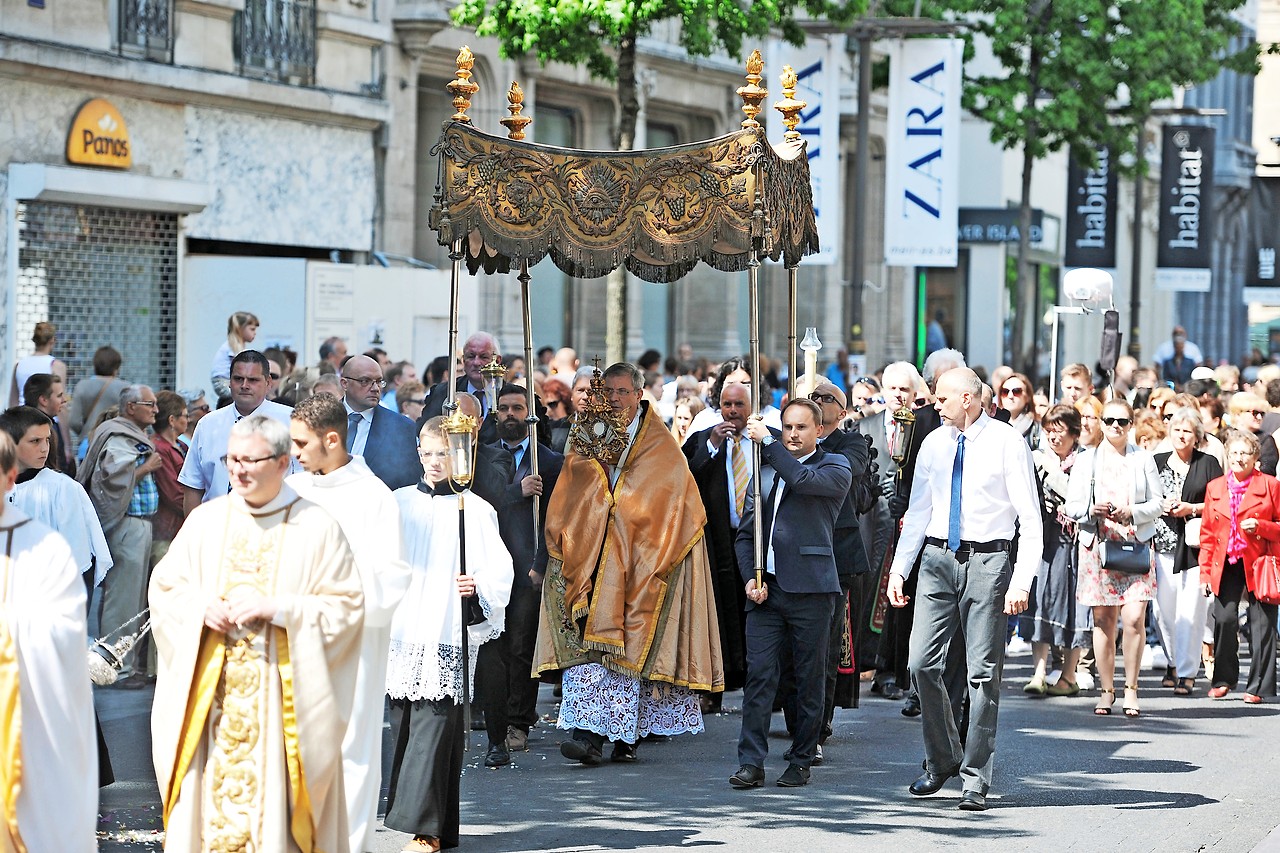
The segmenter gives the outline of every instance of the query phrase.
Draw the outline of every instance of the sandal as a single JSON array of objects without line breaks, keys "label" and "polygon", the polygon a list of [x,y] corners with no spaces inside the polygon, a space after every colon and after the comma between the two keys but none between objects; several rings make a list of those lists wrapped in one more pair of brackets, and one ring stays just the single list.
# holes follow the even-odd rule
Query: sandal
[{"label": "sandal", "polygon": [[[1138,687],[1135,685],[1125,685],[1124,689],[1126,693],[1125,699],[1122,705],[1122,709],[1125,716],[1131,718],[1136,718],[1140,716],[1140,710],[1137,704],[1137,699]],[[1131,690],[1134,695],[1133,703],[1130,705],[1128,694]]]},{"label": "sandal", "polygon": [[1047,688],[1046,695],[1054,697],[1063,697],[1074,696],[1080,693],[1081,689],[1078,683],[1060,678],[1057,682]]},{"label": "sandal", "polygon": [[1175,675],[1175,671],[1173,667],[1169,665],[1166,669],[1160,685],[1165,688],[1173,688],[1178,683]]},{"label": "sandal", "polygon": [[1115,700],[1115,692],[1114,688],[1100,688],[1100,696],[1097,704],[1094,710],[1094,714],[1098,716],[1107,716],[1112,714],[1112,706]]},{"label": "sandal", "polygon": [[1184,696],[1189,696],[1194,693],[1195,683],[1195,678],[1178,678],[1178,683],[1173,692],[1175,695]]},{"label": "sandal", "polygon": [[439,838],[435,837],[419,836],[415,836],[402,850],[402,853],[439,853],[441,846]]}]

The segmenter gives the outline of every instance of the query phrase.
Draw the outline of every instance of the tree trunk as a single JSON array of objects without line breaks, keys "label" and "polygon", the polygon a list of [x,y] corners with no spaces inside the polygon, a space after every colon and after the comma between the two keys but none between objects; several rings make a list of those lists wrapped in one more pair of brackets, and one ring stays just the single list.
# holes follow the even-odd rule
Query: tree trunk
[{"label": "tree trunk", "polygon": [[[623,38],[619,46],[617,85],[619,111],[617,149],[621,151],[629,151],[634,148],[637,120],[640,107],[636,79],[636,36],[632,34]],[[619,267],[606,277],[606,359],[609,364],[624,360],[627,335],[627,275],[624,267]]]},{"label": "tree trunk", "polygon": [[1019,236],[1016,267],[1017,271],[1015,292],[1019,303],[1015,306],[1015,316],[1019,318],[1015,330],[1012,352],[1013,365],[1030,377],[1039,380],[1036,359],[1035,337],[1039,320],[1036,316],[1038,277],[1033,275],[1030,259],[1030,232],[1032,221],[1031,184],[1034,159],[1029,147],[1024,146],[1021,179],[1021,189],[1019,215]]}]

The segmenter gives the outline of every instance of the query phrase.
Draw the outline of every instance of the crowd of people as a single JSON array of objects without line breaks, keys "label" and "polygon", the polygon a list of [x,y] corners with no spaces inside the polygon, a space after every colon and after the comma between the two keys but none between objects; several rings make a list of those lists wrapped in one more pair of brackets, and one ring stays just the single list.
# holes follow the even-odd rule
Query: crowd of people
[{"label": "crowd of people", "polygon": [[[1107,375],[1073,363],[1056,376],[1060,399],[1009,366],[986,372],[950,349],[853,377],[841,357],[791,399],[779,366],[765,359],[698,360],[686,344],[665,360],[656,349],[604,369],[581,366],[574,350],[543,348],[532,365],[481,330],[423,371],[378,349],[350,355],[343,339],[326,339],[311,366],[286,349],[254,349],[258,318],[236,311],[211,365],[208,390],[168,390],[128,382],[120,353],[104,345],[71,393],[52,325],[36,326],[33,352],[15,365],[11,407],[0,416],[0,524],[7,556],[0,579],[0,715],[5,715],[5,832],[29,849],[92,850],[96,797],[90,785],[113,781],[108,745],[94,717],[89,674],[105,689],[153,689],[152,746],[169,850],[371,850],[382,778],[390,779],[384,825],[410,835],[409,852],[458,846],[463,739],[468,724],[487,733],[486,767],[501,768],[528,747],[541,681],[555,683],[562,756],[588,766],[639,761],[645,740],[700,732],[727,692],[741,690],[742,722],[732,789],[763,785],[772,715],[781,709],[791,740],[777,786],[809,785],[839,707],[857,707],[861,684],[921,722],[925,764],[908,793],[926,797],[958,776],[963,811],[983,811],[992,781],[1004,656],[1030,651],[1029,696],[1062,698],[1096,690],[1095,715],[1140,717],[1139,673],[1157,659],[1173,695],[1225,699],[1240,686],[1240,633],[1252,651],[1242,699],[1252,705],[1276,696],[1277,607],[1270,596],[1280,535],[1276,431],[1280,426],[1280,366],[1208,368],[1180,329],[1154,367],[1125,358]],[[382,768],[383,723],[390,716],[391,766]],[[471,453],[458,451],[457,429],[470,430]],[[91,615],[99,627],[86,664]],[[495,382],[481,368],[502,363]]]}]

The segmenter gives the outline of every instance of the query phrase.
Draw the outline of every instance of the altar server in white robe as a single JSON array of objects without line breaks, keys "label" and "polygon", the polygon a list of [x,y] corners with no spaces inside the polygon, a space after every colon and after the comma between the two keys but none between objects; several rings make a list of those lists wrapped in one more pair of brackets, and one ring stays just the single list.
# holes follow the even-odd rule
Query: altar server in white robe
[{"label": "altar server in white robe", "polygon": [[381,779],[381,759],[388,647],[392,614],[408,587],[410,574],[403,557],[399,509],[390,489],[371,471],[361,456],[352,457],[346,450],[347,412],[341,401],[325,394],[306,399],[292,410],[290,426],[292,453],[305,471],[288,477],[286,481],[300,496],[320,505],[339,523],[351,546],[364,595],[365,609],[354,706],[342,746],[351,853],[373,850]]},{"label": "altar server in white robe", "polygon": [[91,567],[95,570],[92,578],[86,577],[86,585],[91,589],[101,583],[113,562],[94,507],[83,487],[69,476],[45,467],[50,450],[53,421],[42,412],[28,405],[8,409],[0,417],[0,428],[7,432],[17,445],[18,480],[6,499],[28,516],[56,530],[67,542],[79,571],[83,576]]},{"label": "altar server in white robe", "polygon": [[[53,851],[60,853],[87,853],[96,849],[95,827],[97,812],[97,748],[93,725],[93,703],[86,659],[86,620],[85,591],[68,545],[56,532],[4,501],[0,501],[0,704],[0,850]],[[16,447],[8,434],[0,430],[0,487],[7,496],[17,478]]]},{"label": "altar server in white robe", "polygon": [[288,426],[269,417],[254,415],[232,426],[225,459],[234,493],[201,504],[189,516],[151,577],[150,602],[159,668],[152,718],[153,757],[166,829],[165,851],[250,850],[278,853],[319,850],[346,853],[349,847],[341,745],[351,715],[363,615],[363,595],[350,548],[338,524],[320,506],[302,499],[283,482],[291,463]]},{"label": "altar server in white robe", "polygon": [[[501,635],[513,578],[512,560],[500,536],[495,509],[483,499],[448,479],[447,445],[440,416],[425,422],[418,441],[425,479],[417,486],[397,489],[406,554],[412,573],[409,589],[393,617],[387,687],[391,707],[392,765],[385,826],[414,836],[404,850],[425,853],[458,846],[460,790],[463,749],[461,642],[465,617],[461,597],[478,603],[477,622],[468,628],[469,671],[466,682],[469,696],[474,697],[475,659],[482,644]],[[460,509],[465,520],[466,575],[459,575]]]}]

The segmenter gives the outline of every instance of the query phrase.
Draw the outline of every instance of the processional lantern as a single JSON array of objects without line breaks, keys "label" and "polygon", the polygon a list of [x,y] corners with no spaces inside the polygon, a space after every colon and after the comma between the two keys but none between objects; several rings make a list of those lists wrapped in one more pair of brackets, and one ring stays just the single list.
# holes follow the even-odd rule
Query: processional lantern
[{"label": "processional lantern", "polygon": [[822,346],[815,327],[807,327],[806,332],[799,346],[801,350],[805,353],[804,360],[805,371],[803,388],[798,388],[797,397],[808,397],[816,387],[818,379],[817,368],[817,354]]},{"label": "processional lantern", "polygon": [[491,413],[496,411],[500,381],[505,376],[506,368],[502,363],[498,354],[494,353],[490,361],[481,367],[480,371],[485,380],[486,411]]},{"label": "processional lantern", "polygon": [[465,488],[470,485],[474,471],[474,433],[477,420],[455,408],[442,424],[446,437],[448,448],[448,463],[450,480]]}]

